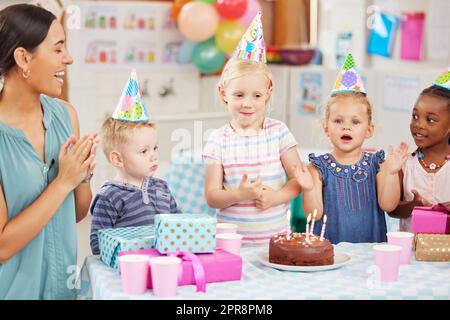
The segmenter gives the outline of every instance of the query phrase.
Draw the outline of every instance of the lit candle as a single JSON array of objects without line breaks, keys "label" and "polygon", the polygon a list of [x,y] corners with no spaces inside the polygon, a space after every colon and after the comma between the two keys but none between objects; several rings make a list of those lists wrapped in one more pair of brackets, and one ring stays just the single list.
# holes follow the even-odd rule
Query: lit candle
[{"label": "lit candle", "polygon": [[311,220],[311,214],[308,214],[306,226],[306,239],[308,239],[309,235],[309,224]]},{"label": "lit candle", "polygon": [[313,235],[314,233],[314,229],[315,219],[317,214],[317,210],[315,209],[314,211],[312,220],[311,225],[310,234]]},{"label": "lit candle", "polygon": [[320,241],[323,241],[324,239],[325,229],[326,227],[327,215],[324,215],[323,220],[322,228],[321,230]]}]

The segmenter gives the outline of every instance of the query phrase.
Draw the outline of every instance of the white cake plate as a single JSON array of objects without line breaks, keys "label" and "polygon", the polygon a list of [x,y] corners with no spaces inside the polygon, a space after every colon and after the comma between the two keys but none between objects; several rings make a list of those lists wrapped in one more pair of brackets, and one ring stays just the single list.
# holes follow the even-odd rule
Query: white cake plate
[{"label": "white cake plate", "polygon": [[274,268],[279,270],[301,272],[312,272],[330,270],[338,268],[343,266],[348,263],[351,259],[349,255],[345,253],[335,252],[334,259],[334,264],[330,265],[316,266],[300,266],[277,264],[269,262],[268,252],[267,249],[257,253],[257,260],[266,266]]}]

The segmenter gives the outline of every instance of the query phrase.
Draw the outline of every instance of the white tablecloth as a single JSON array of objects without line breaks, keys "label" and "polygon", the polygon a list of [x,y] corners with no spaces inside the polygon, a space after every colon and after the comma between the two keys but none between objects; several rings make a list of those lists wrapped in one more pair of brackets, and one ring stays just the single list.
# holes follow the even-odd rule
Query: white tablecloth
[{"label": "white tablecloth", "polygon": [[[450,300],[450,262],[417,262],[413,256],[411,264],[400,268],[399,281],[392,283],[380,283],[376,280],[374,258],[372,248],[374,244],[359,244],[341,243],[335,247],[335,252],[344,252],[350,255],[351,259],[349,263],[337,269],[317,272],[290,272],[277,270],[266,266],[259,262],[256,256],[263,248],[243,248],[241,252],[243,259],[243,273],[241,281],[214,283],[208,283],[206,293],[197,293],[195,285],[179,286],[175,299],[237,299],[254,299],[258,300],[275,299],[412,299],[427,299]],[[129,295],[122,292],[119,274],[115,270],[108,267],[96,256],[88,256],[81,270],[79,299],[157,299],[149,289],[144,295]]]}]

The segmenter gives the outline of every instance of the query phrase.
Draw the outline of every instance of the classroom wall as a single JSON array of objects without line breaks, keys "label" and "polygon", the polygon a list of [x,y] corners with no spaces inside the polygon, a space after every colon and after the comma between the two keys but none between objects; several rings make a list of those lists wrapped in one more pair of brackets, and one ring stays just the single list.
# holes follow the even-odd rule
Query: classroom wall
[{"label": "classroom wall", "polygon": [[[338,33],[348,31],[352,33],[352,41],[351,50],[356,60],[361,68],[370,67],[377,69],[393,70],[406,69],[445,68],[450,62],[450,20],[447,16],[450,12],[450,1],[444,0],[337,0],[319,0],[319,46],[323,53],[323,60],[325,67],[336,67],[335,51],[336,51]],[[405,12],[425,12],[425,19],[422,61],[408,61],[400,59],[401,31],[397,31],[394,40],[392,57],[388,58],[367,54],[367,43],[370,33],[370,27],[376,9],[400,17]],[[430,60],[430,54],[428,50],[428,41],[437,35],[443,49],[447,52],[447,56],[439,59]]]}]

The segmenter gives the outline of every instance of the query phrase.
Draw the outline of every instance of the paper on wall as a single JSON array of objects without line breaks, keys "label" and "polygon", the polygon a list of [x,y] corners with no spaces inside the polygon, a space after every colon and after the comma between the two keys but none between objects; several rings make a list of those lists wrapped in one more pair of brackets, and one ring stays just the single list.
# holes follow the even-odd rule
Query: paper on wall
[{"label": "paper on wall", "polygon": [[[171,5],[165,2],[131,3],[124,2],[116,3],[111,1],[107,2],[78,1],[73,3],[78,7],[79,28],[69,28],[69,35],[72,45],[70,49],[77,60],[83,62],[85,67],[104,68],[138,67],[171,66],[177,66],[176,59],[182,40],[182,36],[176,27],[176,22],[170,18],[171,10]],[[71,21],[78,17],[75,12],[67,18]]]},{"label": "paper on wall", "polygon": [[446,0],[430,0],[429,7],[427,29],[428,29],[427,36],[427,58],[433,60],[444,60],[448,61],[450,57],[450,20],[448,16],[450,12],[450,1]]},{"label": "paper on wall", "polygon": [[411,111],[420,92],[420,83],[417,77],[398,76],[390,75],[385,75],[383,82],[383,108],[395,111],[406,112],[411,112]]},{"label": "paper on wall", "polygon": [[301,74],[299,80],[299,85],[296,98],[297,102],[297,110],[299,114],[310,115],[320,115],[321,110],[322,96],[322,75],[317,72],[305,72]]}]

